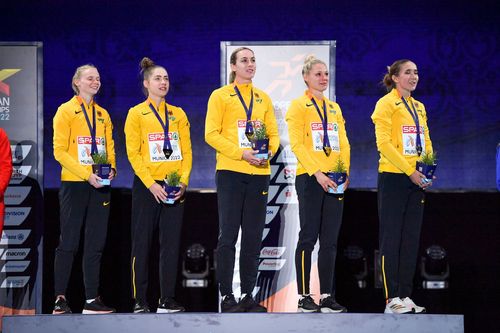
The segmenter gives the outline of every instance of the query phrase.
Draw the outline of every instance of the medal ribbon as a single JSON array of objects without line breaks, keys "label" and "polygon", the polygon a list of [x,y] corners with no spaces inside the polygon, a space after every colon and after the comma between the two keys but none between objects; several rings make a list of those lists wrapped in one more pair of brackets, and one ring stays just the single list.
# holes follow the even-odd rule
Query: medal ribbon
[{"label": "medal ribbon", "polygon": [[253,93],[253,89],[251,89],[251,99],[248,108],[237,86],[235,84],[234,88],[237,95],[246,112],[247,118],[245,133],[248,139],[250,140],[254,133],[253,126],[250,120],[251,120],[253,105],[254,97]]},{"label": "medal ribbon", "polygon": [[153,112],[160,123],[164,131],[164,136],[163,151],[165,155],[166,158],[168,159],[173,152],[169,137],[169,127],[168,110],[166,102],[165,105],[165,117],[166,123],[164,123],[159,114],[151,103],[149,105],[150,108]]},{"label": "medal ribbon", "polygon": [[316,102],[314,98],[311,98],[311,101],[315,107],[318,114],[322,122],[323,130],[323,150],[327,156],[329,156],[332,150],[330,144],[327,129],[328,124],[327,120],[326,103],[324,99],[323,102],[323,115],[322,115],[319,107]]},{"label": "medal ribbon", "polygon": [[92,125],[90,122],[89,115],[88,117],[83,101],[81,105],[81,106],[83,114],[84,114],[87,124],[88,125],[91,137],[91,156],[92,156],[99,153],[98,152],[96,141],[96,114],[95,107],[96,106],[92,105]]}]

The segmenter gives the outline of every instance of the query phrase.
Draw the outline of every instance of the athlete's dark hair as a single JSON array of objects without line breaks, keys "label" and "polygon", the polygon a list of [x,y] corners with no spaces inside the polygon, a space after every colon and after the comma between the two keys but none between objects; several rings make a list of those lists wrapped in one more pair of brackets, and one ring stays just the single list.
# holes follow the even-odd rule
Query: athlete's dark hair
[{"label": "athlete's dark hair", "polygon": [[381,84],[385,86],[387,90],[387,91],[391,91],[392,89],[396,87],[396,85],[392,78],[393,75],[398,76],[402,66],[406,63],[412,61],[408,59],[399,59],[401,60],[396,60],[391,66],[387,66],[387,72],[384,76],[381,82]]}]

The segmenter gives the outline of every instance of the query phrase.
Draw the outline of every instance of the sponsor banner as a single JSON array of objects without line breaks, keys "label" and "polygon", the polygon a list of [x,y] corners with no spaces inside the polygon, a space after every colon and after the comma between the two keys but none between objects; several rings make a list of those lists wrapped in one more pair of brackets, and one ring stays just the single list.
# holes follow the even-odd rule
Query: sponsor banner
[{"label": "sponsor banner", "polygon": [[27,257],[31,250],[30,248],[9,248],[4,251],[3,255],[0,256],[1,260],[23,260]]},{"label": "sponsor banner", "polygon": [[0,286],[0,288],[21,288],[25,287],[28,282],[30,278],[29,276],[7,276],[2,282]]},{"label": "sponsor banner", "polygon": [[260,254],[260,258],[280,258],[284,253],[286,249],[287,248],[283,246],[281,247],[263,247],[261,250]]},{"label": "sponsor banner", "polygon": [[278,271],[282,269],[286,262],[286,259],[263,259],[259,266],[259,271]]},{"label": "sponsor banner", "polygon": [[287,165],[289,166],[284,166],[274,179],[273,182],[276,184],[293,184],[295,183],[296,173],[296,165]]},{"label": "sponsor banner", "polygon": [[289,185],[284,188],[283,188],[279,194],[276,199],[276,203],[279,204],[298,204],[298,200],[296,192],[295,187],[294,185]]},{"label": "sponsor banner", "polygon": [[[7,230],[2,231],[0,242],[2,266],[0,289],[0,307],[7,307],[15,311],[29,311],[41,313],[41,296],[42,290],[41,281],[43,265],[43,159],[43,75],[42,42],[0,42],[0,125],[6,132],[9,138],[12,155],[13,171],[10,183],[4,195],[4,201],[6,205],[4,222]],[[38,253],[33,264],[27,261],[32,253]],[[24,276],[18,276],[20,272]],[[18,230],[13,228],[23,228]]]},{"label": "sponsor banner", "polygon": [[26,198],[30,192],[31,190],[31,186],[9,186],[6,190],[4,195],[4,199],[5,205],[20,205]]},{"label": "sponsor banner", "polygon": [[20,226],[26,219],[28,217],[31,210],[31,207],[6,207],[5,210],[4,222],[4,226]]},{"label": "sponsor banner", "polygon": [[22,163],[29,153],[32,147],[33,146],[29,145],[18,144],[16,145],[11,145],[12,157],[13,163]]},{"label": "sponsor banner", "polygon": [[7,261],[0,271],[3,273],[21,273],[25,271],[31,262],[27,260],[24,261]]},{"label": "sponsor banner", "polygon": [[19,245],[24,243],[28,237],[30,235],[31,231],[30,229],[21,229],[17,230],[3,230],[0,242],[0,245]]},{"label": "sponsor banner", "polygon": [[21,184],[24,180],[29,174],[31,170],[32,167],[23,165],[24,166],[13,166],[13,170],[11,178],[9,184],[12,185],[16,185]]},{"label": "sponsor banner", "polygon": [[282,149],[279,154],[276,161],[278,163],[285,163],[289,165],[296,165],[297,163],[297,159],[294,153],[292,152],[291,147],[289,144],[282,146]]}]

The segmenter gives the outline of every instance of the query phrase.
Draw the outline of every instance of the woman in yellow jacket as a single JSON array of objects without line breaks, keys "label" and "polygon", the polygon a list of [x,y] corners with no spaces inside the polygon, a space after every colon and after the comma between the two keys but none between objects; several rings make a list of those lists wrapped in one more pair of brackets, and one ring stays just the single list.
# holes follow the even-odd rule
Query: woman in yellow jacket
[{"label": "woman in yellow jacket", "polygon": [[[133,296],[135,300],[134,313],[151,312],[147,300],[149,255],[155,233],[158,229],[160,248],[160,286],[161,296],[157,310],[158,314],[185,311],[184,307],[177,303],[174,298],[176,282],[178,255],[184,207],[183,197],[188,185],[192,164],[192,157],[189,120],[181,108],[166,103],[165,98],[169,89],[169,77],[165,68],[155,64],[150,58],[143,58],[140,64],[144,90],[147,99],[129,110],[125,125],[127,155],[135,174],[132,190],[132,270]],[[180,189],[175,195],[174,204],[165,204],[167,193],[162,185],[166,176],[176,171],[180,176]]]},{"label": "woman in yellow jacket", "polygon": [[411,93],[415,90],[419,79],[417,67],[411,60],[403,59],[394,62],[389,68],[382,81],[389,92],[377,102],[372,117],[375,129],[377,148],[380,154],[378,184],[379,236],[384,291],[386,302],[385,313],[418,313],[425,312],[425,308],[415,304],[411,298],[412,286],[416,265],[424,205],[424,189],[433,184],[426,181],[424,175],[416,170],[416,161],[423,152],[432,152],[432,145],[429,134],[426,111],[423,104],[411,97]]},{"label": "woman in yellow jacket", "polygon": [[[338,234],[341,226],[343,209],[343,194],[330,194],[329,189],[337,189],[337,184],[325,174],[333,169],[340,159],[348,172],[350,160],[350,147],[345,128],[345,122],[338,104],[327,99],[322,93],[328,88],[328,72],[326,64],[312,55],[305,60],[302,72],[303,78],[308,88],[303,96],[293,100],[286,115],[291,148],[298,160],[295,184],[299,202],[300,230],[295,256],[295,260],[299,297],[298,312],[345,312],[346,308],[336,302],[335,298],[334,273]],[[319,237],[320,244],[318,260],[321,300],[318,306],[311,297],[309,287],[311,263],[311,254]],[[343,189],[348,187],[348,178]]]},{"label": "woman in yellow jacket", "polygon": [[[253,299],[252,294],[256,281],[262,234],[265,224],[267,197],[271,170],[268,159],[259,158],[256,150],[252,150],[249,138],[262,123],[266,126],[269,139],[269,158],[276,152],[279,146],[279,136],[272,102],[267,94],[251,84],[256,70],[255,56],[252,50],[244,47],[236,49],[231,55],[230,60],[231,67],[230,84],[215,90],[210,96],[206,118],[205,131],[205,141],[217,151],[216,180],[218,197],[219,235],[217,250],[217,277],[222,297],[221,312],[266,312],[266,308],[261,306]],[[242,231],[240,258],[241,299],[238,304],[233,295],[232,285],[235,257],[235,247],[240,227]]]},{"label": "woman in yellow jacket", "polygon": [[103,304],[98,294],[101,255],[105,245],[110,207],[110,188],[100,183],[102,179],[92,172],[93,154],[106,154],[112,168],[109,179],[113,179],[116,172],[114,144],[112,136],[113,126],[108,112],[95,102],[94,98],[101,86],[99,71],[92,65],[85,65],[77,68],[72,80],[72,87],[75,93],[73,98],[59,107],[53,120],[53,143],[54,157],[62,165],[61,180],[61,187],[59,192],[61,233],[59,246],[56,250],[54,266],[54,279],[56,300],[53,313],[57,314],[72,313],[65,296],[74,258],[78,250],[81,232],[84,232],[83,269],[86,299],[82,313],[107,313],[116,311]]}]

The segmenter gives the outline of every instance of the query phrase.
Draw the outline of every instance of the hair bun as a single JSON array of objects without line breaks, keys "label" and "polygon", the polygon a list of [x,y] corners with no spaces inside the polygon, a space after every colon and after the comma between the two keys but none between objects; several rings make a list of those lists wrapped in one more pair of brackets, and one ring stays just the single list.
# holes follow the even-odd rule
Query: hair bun
[{"label": "hair bun", "polygon": [[149,58],[148,57],[144,57],[140,62],[140,66],[142,70],[146,69],[150,67],[155,66],[155,63]]},{"label": "hair bun", "polygon": [[304,61],[304,65],[305,64],[312,62],[317,59],[314,55],[311,54],[307,56],[306,57]]}]

